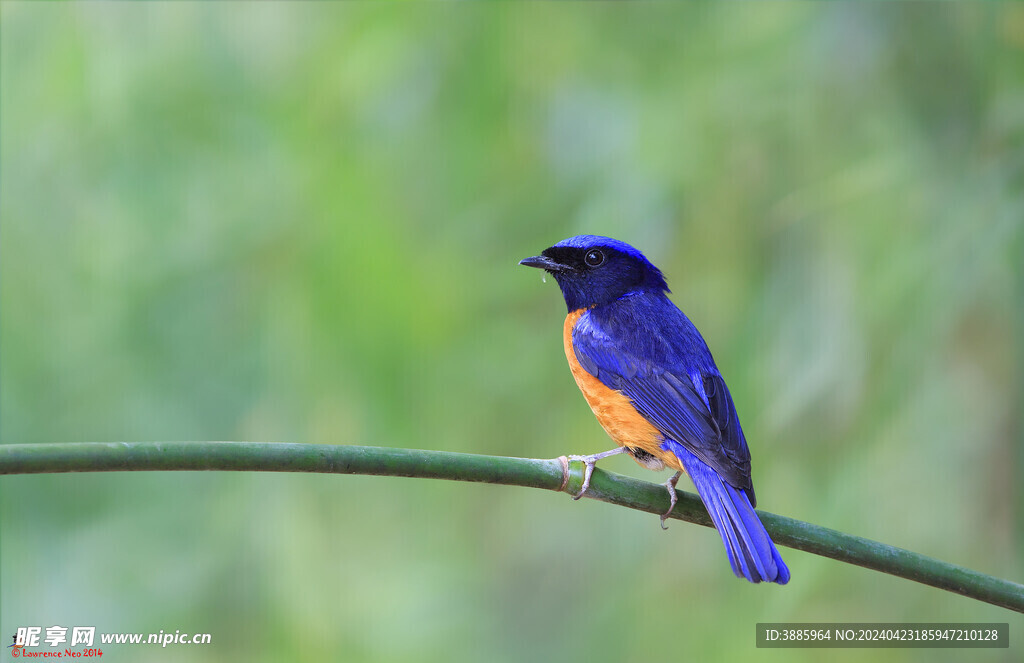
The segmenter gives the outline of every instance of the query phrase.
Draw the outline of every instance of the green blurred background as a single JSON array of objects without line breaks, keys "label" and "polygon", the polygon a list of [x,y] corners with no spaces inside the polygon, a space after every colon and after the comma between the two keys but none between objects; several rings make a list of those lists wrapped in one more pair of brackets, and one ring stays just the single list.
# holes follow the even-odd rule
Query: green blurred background
[{"label": "green blurred background", "polygon": [[[4,443],[131,440],[239,440],[381,445],[548,458],[610,446],[573,384],[561,349],[563,304],[554,282],[515,263],[561,239],[582,232],[613,235],[638,246],[666,272],[675,299],[704,333],[733,392],[752,450],[761,508],[882,541],[1020,582],[1024,577],[1022,382],[1024,358],[1024,6],[1017,4],[722,4],[24,3],[1,4],[0,440]],[[1024,623],[1017,614],[885,575],[783,548],[794,578],[788,587],[754,586],[733,577],[715,532],[678,522],[662,533],[655,517],[536,490],[394,478],[217,473],[9,476],[0,480],[0,633],[6,641],[18,625],[94,625],[101,631],[211,632],[210,646],[110,647],[109,660],[224,661],[822,660],[816,650],[754,650],[754,624],[767,621],[1010,621],[1012,649],[974,651],[973,661],[1020,661]],[[829,652],[832,661],[961,661],[963,650],[849,650]],[[602,466],[657,482],[666,479],[619,457]]]}]

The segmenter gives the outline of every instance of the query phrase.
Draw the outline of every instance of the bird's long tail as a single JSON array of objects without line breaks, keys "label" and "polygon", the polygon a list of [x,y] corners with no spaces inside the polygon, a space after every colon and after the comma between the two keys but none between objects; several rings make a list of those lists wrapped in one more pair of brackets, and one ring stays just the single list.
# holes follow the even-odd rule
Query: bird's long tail
[{"label": "bird's long tail", "polygon": [[714,523],[723,541],[734,573],[754,583],[765,581],[786,584],[790,578],[790,572],[757,515],[746,493],[728,484],[708,465],[677,443],[672,445],[672,450],[680,460],[692,480]]}]

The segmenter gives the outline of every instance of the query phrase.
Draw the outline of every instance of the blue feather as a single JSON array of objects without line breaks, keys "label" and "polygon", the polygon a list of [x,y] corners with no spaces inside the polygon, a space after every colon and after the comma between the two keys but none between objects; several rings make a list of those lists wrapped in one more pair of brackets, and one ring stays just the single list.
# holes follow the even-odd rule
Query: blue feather
[{"label": "blue feather", "polygon": [[730,563],[735,574],[755,583],[766,581],[786,584],[790,577],[789,571],[751,504],[745,492],[726,483],[715,471],[680,444],[667,438],[661,446],[676,455],[692,480],[714,523],[725,545]]}]

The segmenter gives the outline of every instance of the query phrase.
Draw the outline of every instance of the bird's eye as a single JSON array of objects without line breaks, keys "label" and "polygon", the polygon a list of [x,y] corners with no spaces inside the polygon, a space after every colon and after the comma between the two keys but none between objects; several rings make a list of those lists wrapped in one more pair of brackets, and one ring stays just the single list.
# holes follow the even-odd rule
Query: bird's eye
[{"label": "bird's eye", "polygon": [[605,260],[605,256],[603,252],[596,249],[592,249],[585,254],[584,261],[589,267],[599,267]]}]

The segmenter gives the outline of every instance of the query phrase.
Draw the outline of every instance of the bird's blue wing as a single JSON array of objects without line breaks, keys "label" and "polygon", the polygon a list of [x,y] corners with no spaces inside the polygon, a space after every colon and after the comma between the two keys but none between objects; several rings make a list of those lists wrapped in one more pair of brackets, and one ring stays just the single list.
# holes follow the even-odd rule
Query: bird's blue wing
[{"label": "bird's blue wing", "polygon": [[575,355],[583,368],[607,386],[629,397],[638,411],[666,437],[676,441],[712,468],[731,485],[747,493],[751,503],[755,501],[750,475],[750,455],[729,392],[722,377],[706,366],[683,366],[672,347],[657,347],[670,342],[663,337],[648,333],[644,338],[619,339],[616,330],[601,326],[590,316],[583,316],[572,331],[572,338]]}]

